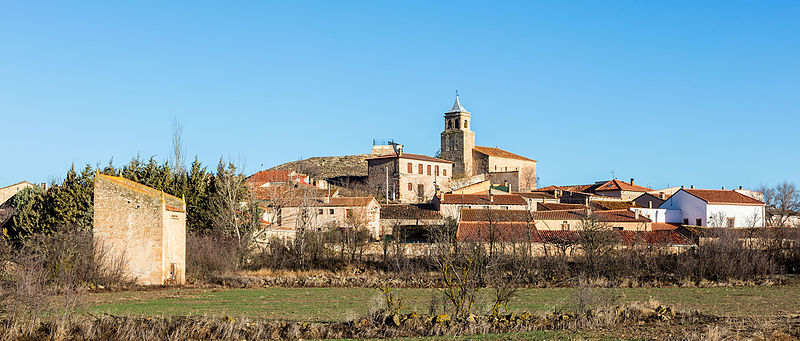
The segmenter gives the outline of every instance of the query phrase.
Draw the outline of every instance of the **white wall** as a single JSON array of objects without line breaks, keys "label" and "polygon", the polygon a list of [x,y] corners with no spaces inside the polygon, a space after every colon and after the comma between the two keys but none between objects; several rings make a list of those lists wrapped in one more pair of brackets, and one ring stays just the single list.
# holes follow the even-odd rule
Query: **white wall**
[{"label": "white wall", "polygon": [[648,217],[652,222],[657,223],[667,223],[666,215],[668,210],[666,209],[652,208],[654,209],[646,208],[635,208],[630,208],[630,210],[634,212],[639,212],[640,216]]},{"label": "white wall", "polygon": [[731,205],[723,205],[713,204],[707,206],[707,219],[721,211],[727,218],[734,218],[734,227],[764,227],[764,206]]},{"label": "white wall", "polygon": [[680,210],[681,214],[678,222],[683,223],[684,219],[688,219],[688,225],[696,225],[696,219],[701,219],[701,223],[700,226],[706,226],[708,216],[706,213],[706,202],[684,191],[680,190],[659,206],[660,209],[675,210]]}]

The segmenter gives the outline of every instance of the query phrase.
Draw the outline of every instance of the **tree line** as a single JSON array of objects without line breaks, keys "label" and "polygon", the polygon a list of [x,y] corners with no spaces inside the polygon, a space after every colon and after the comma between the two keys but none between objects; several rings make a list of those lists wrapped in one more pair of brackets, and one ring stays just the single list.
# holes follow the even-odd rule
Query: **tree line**
[{"label": "tree line", "polygon": [[216,172],[212,172],[195,157],[188,171],[173,166],[168,162],[159,163],[153,156],[146,161],[138,155],[122,167],[115,166],[112,159],[105,167],[94,167],[87,164],[83,169],[77,170],[74,165],[69,169],[61,182],[53,181],[47,190],[37,186],[27,188],[19,192],[9,202],[14,214],[3,230],[4,236],[10,240],[17,241],[38,233],[49,233],[60,227],[68,227],[90,232],[93,225],[93,208],[94,178],[97,173],[125,178],[184,199],[187,207],[187,228],[189,232],[211,232],[216,224],[214,198],[221,195],[233,196],[235,200],[247,201],[248,193],[245,183],[245,177],[233,163],[220,160],[216,168]]}]

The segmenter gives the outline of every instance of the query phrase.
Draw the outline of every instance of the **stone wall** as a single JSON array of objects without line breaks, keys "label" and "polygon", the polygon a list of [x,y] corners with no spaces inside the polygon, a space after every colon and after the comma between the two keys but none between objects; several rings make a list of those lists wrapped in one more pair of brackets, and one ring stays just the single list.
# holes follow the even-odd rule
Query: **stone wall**
[{"label": "stone wall", "polygon": [[94,194],[94,225],[93,234],[95,243],[104,245],[110,252],[108,261],[123,259],[125,274],[141,285],[160,285],[168,283],[181,284],[185,281],[185,212],[168,211],[163,197],[154,194],[153,189],[145,190],[126,182],[134,183],[121,178],[99,175],[95,176]]}]

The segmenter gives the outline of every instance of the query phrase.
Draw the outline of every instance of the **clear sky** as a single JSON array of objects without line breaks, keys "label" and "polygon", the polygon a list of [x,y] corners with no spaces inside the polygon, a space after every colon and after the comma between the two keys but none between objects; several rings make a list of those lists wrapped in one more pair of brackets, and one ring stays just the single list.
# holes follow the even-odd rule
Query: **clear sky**
[{"label": "clear sky", "polygon": [[554,1],[550,2],[338,1],[303,2],[185,1],[100,1],[1,1],[0,12],[0,138],[4,152],[0,162],[0,187],[23,180],[38,182],[61,178],[70,165],[106,164],[112,157],[118,165],[137,155],[167,160],[170,152],[170,124],[174,117],[183,122],[186,151],[213,166],[221,156],[244,162],[248,172],[305,157],[368,153],[373,138],[394,138],[410,152],[433,155],[438,148],[444,113],[453,103],[455,88],[461,93],[461,102],[472,114],[478,145],[495,146],[538,160],[542,185],[583,183],[615,177],[658,188],[683,184],[709,188],[800,180],[800,2],[742,1]]}]

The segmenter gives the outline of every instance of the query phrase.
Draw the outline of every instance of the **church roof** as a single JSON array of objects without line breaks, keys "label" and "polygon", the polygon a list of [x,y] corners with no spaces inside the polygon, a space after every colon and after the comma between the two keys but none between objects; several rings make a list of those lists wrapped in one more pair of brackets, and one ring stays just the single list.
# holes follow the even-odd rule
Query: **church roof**
[{"label": "church roof", "polygon": [[463,113],[461,112],[467,113],[468,111],[467,112],[461,104],[460,103],[459,98],[457,95],[454,103],[450,110],[445,113]]},{"label": "church roof", "polygon": [[473,150],[486,155],[491,156],[509,159],[514,159],[526,161],[537,162],[537,161],[497,148],[488,147],[482,146],[474,146]]}]

